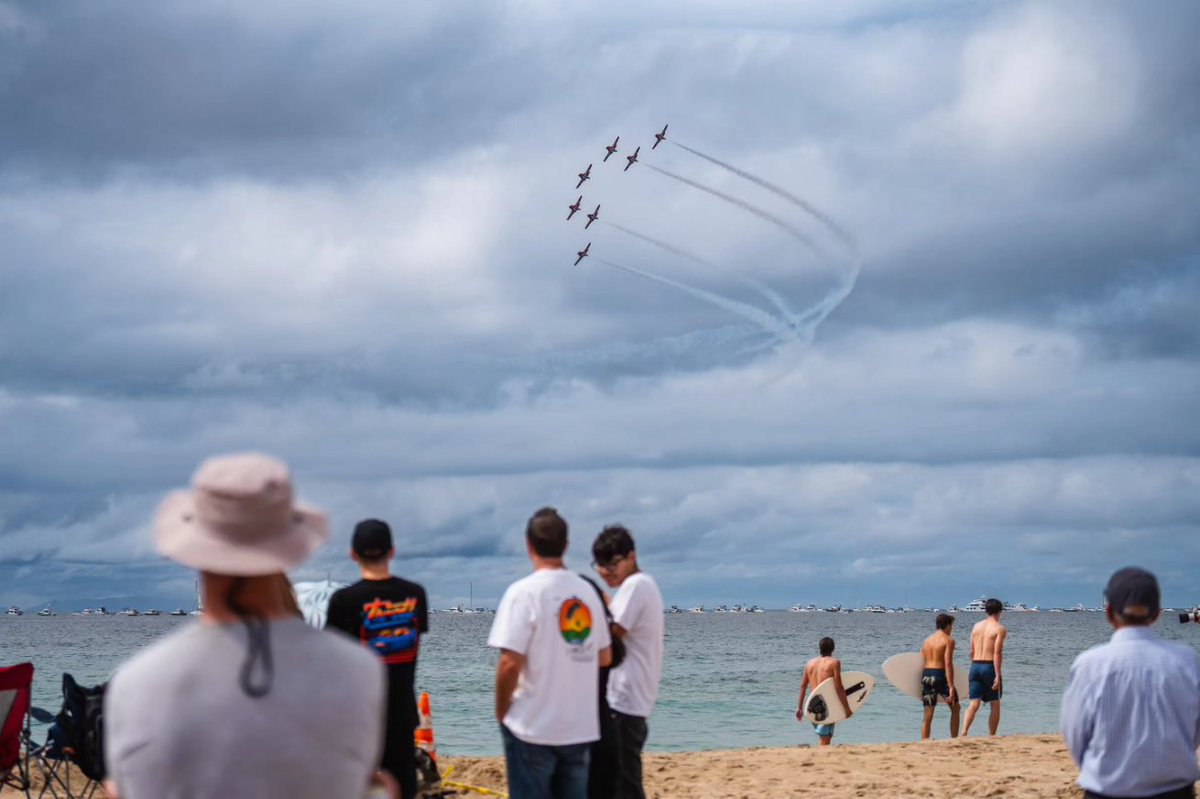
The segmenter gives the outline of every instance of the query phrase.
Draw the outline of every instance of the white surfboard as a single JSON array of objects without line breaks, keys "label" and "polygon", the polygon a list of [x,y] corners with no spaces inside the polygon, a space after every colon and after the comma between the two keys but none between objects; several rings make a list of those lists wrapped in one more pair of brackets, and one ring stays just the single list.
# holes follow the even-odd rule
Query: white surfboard
[{"label": "white surfboard", "polygon": [[[813,723],[820,724],[829,724],[844,721],[848,718],[838,697],[833,678],[828,678],[817,686],[805,703],[805,719]],[[842,681],[851,711],[856,713],[870,695],[875,685],[874,677],[864,672],[843,672]]]},{"label": "white surfboard", "polygon": [[[924,660],[920,652],[910,652],[895,655],[885,660],[882,667],[885,676],[893,686],[902,693],[918,700],[922,699],[922,678],[924,667]],[[968,665],[964,663],[954,663],[954,685],[957,690],[960,702],[966,702],[968,695]],[[941,698],[942,703],[946,703],[945,699]]]}]

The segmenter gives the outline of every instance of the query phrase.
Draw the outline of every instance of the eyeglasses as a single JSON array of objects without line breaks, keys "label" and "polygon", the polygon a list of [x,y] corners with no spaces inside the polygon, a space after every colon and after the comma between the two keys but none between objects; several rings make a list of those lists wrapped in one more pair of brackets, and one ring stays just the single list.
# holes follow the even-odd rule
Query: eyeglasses
[{"label": "eyeglasses", "polygon": [[592,568],[598,572],[605,571],[614,571],[628,556],[621,555],[616,557],[615,557],[605,563],[600,563],[594,560],[591,563]]}]

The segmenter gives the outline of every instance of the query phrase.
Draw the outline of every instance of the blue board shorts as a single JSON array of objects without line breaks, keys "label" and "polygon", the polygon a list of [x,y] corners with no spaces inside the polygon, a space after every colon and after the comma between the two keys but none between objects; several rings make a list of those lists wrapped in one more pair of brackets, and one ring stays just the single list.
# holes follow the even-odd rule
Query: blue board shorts
[{"label": "blue board shorts", "polygon": [[815,734],[820,738],[831,738],[833,734],[835,725],[833,724],[815,724],[814,722],[813,726]]},{"label": "blue board shorts", "polygon": [[996,676],[994,664],[989,661],[973,661],[969,671],[969,699],[973,701],[981,701],[988,702],[1000,700],[1003,692],[1003,686],[998,690],[992,689]]},{"label": "blue board shorts", "polygon": [[925,668],[922,675],[922,702],[925,707],[936,707],[939,697],[948,700],[950,695],[950,690],[944,669],[937,669]]}]

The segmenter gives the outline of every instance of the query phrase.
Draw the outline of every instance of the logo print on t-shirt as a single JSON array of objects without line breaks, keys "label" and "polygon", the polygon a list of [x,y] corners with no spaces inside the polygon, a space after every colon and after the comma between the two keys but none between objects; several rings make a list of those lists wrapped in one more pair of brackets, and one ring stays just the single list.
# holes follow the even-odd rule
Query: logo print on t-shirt
[{"label": "logo print on t-shirt", "polygon": [[559,612],[559,624],[562,637],[569,644],[578,645],[583,643],[591,634],[592,620],[590,610],[584,602],[575,596],[563,602]]},{"label": "logo print on t-shirt", "polygon": [[414,597],[398,601],[377,598],[363,605],[360,638],[372,649],[389,663],[415,662],[418,637],[414,617],[418,603]]}]

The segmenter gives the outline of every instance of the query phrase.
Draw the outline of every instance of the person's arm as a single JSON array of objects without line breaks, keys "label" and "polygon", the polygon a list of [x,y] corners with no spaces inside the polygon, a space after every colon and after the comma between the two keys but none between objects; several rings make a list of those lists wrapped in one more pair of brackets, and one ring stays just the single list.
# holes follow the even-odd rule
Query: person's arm
[{"label": "person's arm", "polygon": [[845,691],[842,679],[840,660],[834,660],[834,682],[839,698],[843,705],[847,718],[852,715],[852,711],[849,705],[848,698]]},{"label": "person's arm", "polygon": [[800,687],[798,702],[798,708],[796,714],[797,721],[804,721],[804,702],[806,693],[809,686],[809,678],[808,669],[806,665],[803,674],[802,681]]},{"label": "person's arm", "polygon": [[1003,646],[1006,639],[1007,629],[1002,627],[997,636],[995,643],[993,658],[995,677],[992,689],[999,690],[1002,682],[1002,676],[1001,672],[1003,656]]},{"label": "person's arm", "polygon": [[975,631],[973,630],[969,638],[969,661],[973,662],[976,658],[975,645]]},{"label": "person's arm", "polygon": [[944,668],[949,689],[949,701],[951,705],[956,704],[959,700],[956,689],[954,679],[953,655],[955,647],[955,641],[951,638],[948,642],[946,647]]},{"label": "person's arm", "polygon": [[1099,690],[1099,686],[1081,674],[1082,669],[1077,659],[1070,670],[1060,709],[1060,727],[1065,743],[1072,758],[1077,766],[1081,765],[1089,745],[1093,727],[1093,715],[1089,698],[1095,690]]},{"label": "person's arm", "polygon": [[495,681],[495,713],[497,721],[502,724],[512,704],[512,698],[515,691],[520,673],[525,663],[525,656],[512,650],[502,649],[497,663]]}]

